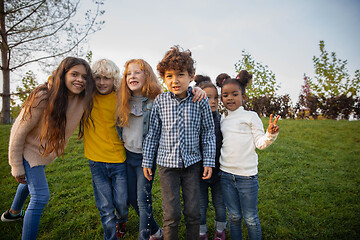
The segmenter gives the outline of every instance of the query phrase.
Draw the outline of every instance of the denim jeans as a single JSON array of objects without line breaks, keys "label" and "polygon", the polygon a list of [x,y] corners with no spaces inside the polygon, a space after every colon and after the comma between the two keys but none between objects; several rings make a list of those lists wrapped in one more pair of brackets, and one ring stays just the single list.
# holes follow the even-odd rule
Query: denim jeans
[{"label": "denim jeans", "polygon": [[200,233],[206,233],[207,231],[206,219],[209,200],[208,191],[209,193],[209,188],[211,189],[212,201],[215,211],[215,229],[221,230],[221,233],[226,227],[226,208],[224,202],[220,179],[214,182],[204,181],[200,181],[200,211],[201,215],[200,224]]},{"label": "denim jeans", "polygon": [[261,239],[261,229],[260,222],[258,217],[257,204],[258,188],[259,190],[258,175],[250,176],[241,176],[228,173],[221,171],[221,180],[222,188],[225,204],[228,210],[228,214],[230,230],[231,239],[242,239],[242,219],[243,217],[248,230],[249,240],[257,239]]},{"label": "denim jeans", "polygon": [[97,207],[100,213],[101,220],[104,231],[104,240],[116,240],[116,224],[126,222],[128,215],[127,180],[126,167],[126,163],[114,163],[96,162],[89,159],[89,165],[91,170],[95,201]]},{"label": "denim jeans", "polygon": [[[152,188],[153,180],[149,181],[145,177],[143,172],[142,163],[143,158],[142,154],[134,153],[126,150],[127,164],[128,188],[129,202],[134,208],[139,217],[139,239],[149,239],[151,235],[155,234],[159,229],[159,227],[153,216],[152,197]],[[152,169],[153,177],[156,170],[156,163]]]},{"label": "denim jeans", "polygon": [[201,168],[201,163],[199,162],[185,168],[171,168],[159,166],[159,173],[162,197],[163,220],[164,234],[164,240],[178,240],[178,226],[182,217],[181,212],[180,187],[182,188],[182,193],[184,210],[183,211],[185,219],[186,229],[186,239],[189,240],[194,239],[199,240],[200,214],[200,190]]},{"label": "denim jeans", "polygon": [[50,197],[49,190],[45,173],[45,165],[37,166],[31,168],[28,162],[23,158],[23,162],[25,170],[27,184],[19,184],[11,208],[17,211],[21,210],[27,197],[30,192],[30,201],[26,211],[23,224],[22,237],[23,240],[35,240],[37,236],[40,220],[43,210],[49,201]]}]

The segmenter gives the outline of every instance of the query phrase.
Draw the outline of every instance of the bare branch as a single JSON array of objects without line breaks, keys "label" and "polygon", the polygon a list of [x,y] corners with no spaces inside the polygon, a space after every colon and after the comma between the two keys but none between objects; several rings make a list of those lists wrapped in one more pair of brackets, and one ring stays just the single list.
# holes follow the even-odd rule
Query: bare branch
[{"label": "bare branch", "polygon": [[16,9],[12,9],[11,11],[6,11],[5,14],[10,14],[15,13],[22,10],[33,6],[38,4],[39,3],[43,1],[44,0],[39,0],[41,1],[33,2],[32,4],[21,7]]},{"label": "bare branch", "polygon": [[35,8],[35,9],[22,19],[11,27],[11,28],[7,30],[7,33],[12,31],[12,29],[13,29],[18,25],[23,22],[37,11],[42,5],[43,4],[47,1],[45,0],[43,0],[39,5],[39,6]]}]

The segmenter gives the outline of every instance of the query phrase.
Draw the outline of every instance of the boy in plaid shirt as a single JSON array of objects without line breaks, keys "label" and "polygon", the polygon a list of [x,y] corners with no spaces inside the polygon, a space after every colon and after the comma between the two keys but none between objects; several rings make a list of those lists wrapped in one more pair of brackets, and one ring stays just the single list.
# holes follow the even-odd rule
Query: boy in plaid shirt
[{"label": "boy in plaid shirt", "polygon": [[160,95],[155,99],[150,119],[150,125],[148,134],[143,144],[143,169],[145,178],[152,179],[152,165],[158,163],[162,198],[164,239],[174,240],[178,239],[178,226],[181,219],[180,186],[182,190],[182,194],[184,205],[184,213],[186,225],[186,239],[199,239],[200,213],[200,178],[209,179],[212,173],[212,169],[215,165],[215,145],[214,124],[210,107],[207,98],[197,103],[192,101],[193,96],[189,83],[193,80],[195,72],[194,63],[189,50],[181,51],[177,45],[168,51],[157,67],[159,74],[164,80],[169,91]]}]

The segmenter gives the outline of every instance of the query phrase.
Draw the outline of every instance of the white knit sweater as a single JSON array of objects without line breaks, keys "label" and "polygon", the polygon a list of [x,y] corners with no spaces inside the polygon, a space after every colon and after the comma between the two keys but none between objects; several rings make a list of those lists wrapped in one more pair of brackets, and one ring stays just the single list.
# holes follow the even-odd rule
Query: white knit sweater
[{"label": "white knit sweater", "polygon": [[245,109],[241,107],[234,111],[229,111],[228,116],[223,116],[221,120],[221,129],[223,136],[223,142],[221,150],[220,165],[221,170],[235,175],[248,176],[256,175],[258,171],[257,167],[258,163],[258,156],[255,151],[255,147],[259,149],[264,149],[274,142],[278,134],[271,134],[266,131],[266,135],[261,121],[256,112],[243,110]]}]

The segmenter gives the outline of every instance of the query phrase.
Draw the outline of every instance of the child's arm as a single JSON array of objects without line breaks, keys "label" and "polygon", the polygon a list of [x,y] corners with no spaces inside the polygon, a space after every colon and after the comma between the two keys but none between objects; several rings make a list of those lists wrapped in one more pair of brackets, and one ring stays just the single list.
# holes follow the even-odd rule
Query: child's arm
[{"label": "child's arm", "polygon": [[207,99],[206,99],[200,103],[201,108],[201,126],[200,131],[201,145],[203,160],[204,171],[203,174],[203,179],[210,179],[212,172],[212,167],[215,167],[216,144],[214,129],[215,129],[214,124],[213,118],[209,103]]},{"label": "child's arm", "polygon": [[144,176],[150,181],[152,180],[152,167],[155,161],[155,158],[160,138],[162,125],[161,120],[159,114],[159,107],[157,99],[154,102],[150,117],[149,128],[149,130],[145,139],[143,143],[143,160],[142,164]]},{"label": "child's arm", "polygon": [[27,183],[23,177],[25,176],[25,171],[23,163],[23,152],[26,138],[31,131],[36,127],[41,128],[41,118],[43,114],[45,104],[44,102],[40,102],[42,98],[41,96],[31,105],[37,107],[31,107],[31,119],[29,113],[23,121],[24,108],[20,113],[12,127],[10,135],[9,144],[9,164],[11,167],[11,173],[19,183]]},{"label": "child's arm", "polygon": [[252,127],[252,133],[254,140],[255,145],[258,149],[262,150],[269,146],[275,141],[277,136],[279,132],[279,128],[276,124],[278,120],[279,116],[276,118],[274,122],[272,122],[273,117],[271,114],[269,122],[269,126],[266,133],[264,131],[263,125],[260,118],[258,117],[257,113],[254,112],[251,129]]},{"label": "child's arm", "polygon": [[199,102],[207,97],[206,92],[202,90],[202,89],[198,87],[194,87],[192,90],[192,92],[194,95],[193,100],[192,98],[193,102],[199,101]]}]

